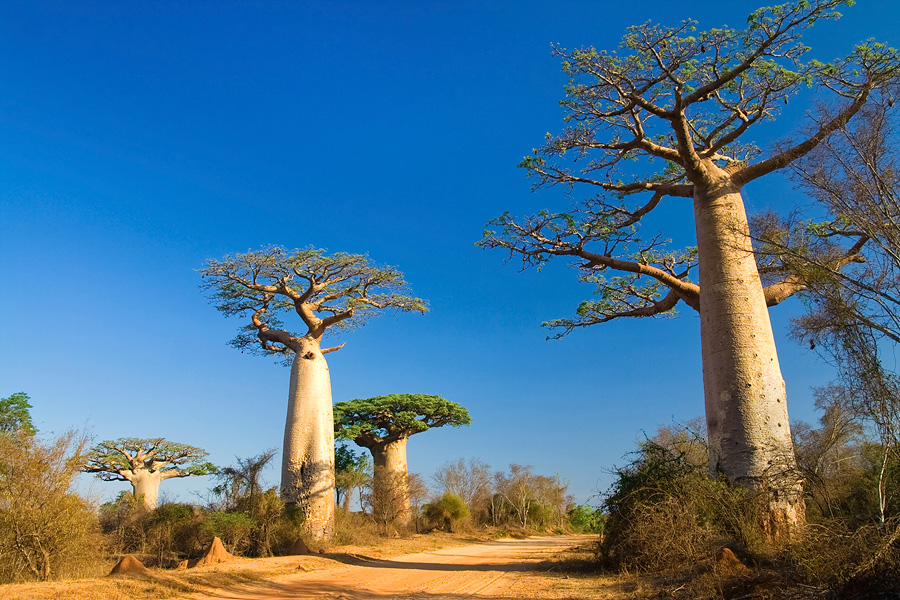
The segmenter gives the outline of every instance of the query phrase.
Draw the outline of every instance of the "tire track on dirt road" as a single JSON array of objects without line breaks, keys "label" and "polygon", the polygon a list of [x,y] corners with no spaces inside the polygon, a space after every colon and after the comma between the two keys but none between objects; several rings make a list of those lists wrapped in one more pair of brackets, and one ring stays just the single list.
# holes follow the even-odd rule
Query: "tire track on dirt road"
[{"label": "tire track on dirt road", "polygon": [[507,539],[402,556],[384,560],[347,555],[334,555],[337,565],[327,569],[294,574],[277,580],[244,585],[209,593],[197,594],[183,597],[190,600],[287,600],[314,598],[333,600],[372,600],[390,598],[417,600],[461,600],[475,598],[543,598],[541,587],[546,585],[546,579],[534,577],[534,569],[552,555],[590,540],[592,536],[545,536],[517,540]]}]

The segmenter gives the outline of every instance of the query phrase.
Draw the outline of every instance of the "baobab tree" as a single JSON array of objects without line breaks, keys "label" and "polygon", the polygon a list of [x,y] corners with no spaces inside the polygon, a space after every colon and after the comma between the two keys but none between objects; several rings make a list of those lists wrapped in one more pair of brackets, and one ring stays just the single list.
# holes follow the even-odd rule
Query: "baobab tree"
[{"label": "baobab tree", "polygon": [[[692,20],[673,27],[649,23],[629,28],[619,52],[554,47],[570,79],[563,102],[569,125],[560,135],[552,136],[521,163],[538,187],[558,184],[598,192],[564,213],[543,212],[521,220],[506,214],[490,222],[480,245],[505,249],[531,267],[559,255],[577,260],[582,280],[596,285],[597,298],[580,304],[575,317],[550,321],[563,332],[620,318],[663,316],[683,303],[699,313],[706,415],[711,470],[767,495],[768,506],[763,523],[771,540],[792,532],[804,522],[804,509],[788,423],[786,396],[767,309],[803,289],[805,282],[786,270],[768,269],[769,285],[762,286],[741,191],[744,186],[805,156],[860,111],[874,92],[898,80],[899,53],[878,43],[859,44],[847,57],[828,64],[805,58],[809,49],[799,41],[804,31],[820,20],[836,18],[842,0],[807,0],[758,10],[749,16],[747,29],[720,28],[696,33]],[[817,120],[801,138],[787,141],[764,153],[746,139],[750,130],[775,117],[792,96],[809,85],[840,105],[829,118]],[[640,224],[668,199],[691,198],[697,248],[671,249],[659,235],[641,236]],[[833,259],[835,269],[854,261],[857,247]],[[649,196],[632,206],[625,199],[640,192]],[[625,169],[641,162],[632,174]]]},{"label": "baobab tree", "polygon": [[467,408],[438,396],[415,394],[392,394],[383,396],[337,403],[334,407],[334,430],[338,438],[353,441],[371,452],[374,464],[373,489],[373,510],[377,518],[386,525],[393,523],[401,527],[407,527],[411,518],[407,464],[407,443],[410,436],[434,428],[450,425],[456,427],[470,424],[471,420]]},{"label": "baobab tree", "polygon": [[82,471],[95,474],[103,481],[127,481],[132,485],[134,497],[141,498],[145,507],[152,510],[157,507],[160,483],[166,479],[207,475],[215,472],[216,468],[212,463],[202,460],[207,456],[207,452],[197,447],[168,441],[162,438],[143,439],[139,438],[122,438],[112,441],[105,441],[93,447],[86,456]]},{"label": "baobab tree", "polygon": [[[281,493],[287,507],[302,509],[308,534],[315,539],[326,539],[333,529],[335,502],[334,433],[330,377],[325,354],[338,350],[344,345],[322,348],[322,339],[328,330],[340,330],[361,324],[372,315],[390,309],[412,312],[427,311],[424,301],[409,295],[402,275],[396,268],[374,266],[365,255],[338,253],[328,256],[323,250],[311,249],[289,251],[278,245],[208,261],[207,266],[200,270],[204,284],[217,308],[228,316],[242,316],[250,321],[230,343],[238,349],[276,357],[291,365],[291,372],[282,461]],[[280,319],[285,314],[297,316],[301,330],[289,330]]]}]

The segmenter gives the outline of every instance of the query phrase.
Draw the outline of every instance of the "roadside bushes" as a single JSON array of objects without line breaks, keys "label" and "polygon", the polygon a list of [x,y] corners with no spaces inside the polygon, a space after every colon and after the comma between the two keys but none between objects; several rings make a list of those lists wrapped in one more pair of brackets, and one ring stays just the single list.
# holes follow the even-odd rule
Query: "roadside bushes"
[{"label": "roadside bushes", "polygon": [[0,433],[0,583],[27,580],[44,580],[95,574],[102,559],[103,543],[93,507],[71,489],[86,445],[85,437],[71,432],[43,443],[30,428]]},{"label": "roadside bushes", "polygon": [[635,461],[616,471],[617,479],[604,503],[608,518],[600,550],[602,561],[609,566],[631,570],[662,572],[698,564],[713,557],[718,549],[727,546],[737,551],[760,548],[763,540],[759,523],[759,500],[751,491],[729,484],[725,479],[713,480],[707,475],[705,465],[698,464],[682,446],[688,437],[667,439],[663,436],[664,445],[651,439],[641,443]]},{"label": "roadside bushes", "polygon": [[464,500],[460,496],[446,491],[440,499],[434,502],[425,504],[422,508],[427,524],[432,528],[439,528],[449,532],[458,532],[465,527],[464,520],[470,516],[470,512]]}]

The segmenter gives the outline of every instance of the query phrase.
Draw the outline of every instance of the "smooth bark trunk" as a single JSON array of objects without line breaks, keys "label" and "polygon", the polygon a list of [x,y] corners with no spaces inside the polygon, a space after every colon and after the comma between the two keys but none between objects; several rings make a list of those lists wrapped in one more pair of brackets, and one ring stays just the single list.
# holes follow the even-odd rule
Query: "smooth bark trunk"
[{"label": "smooth bark trunk", "polygon": [[763,525],[769,539],[774,541],[790,535],[805,522],[801,482],[796,466],[789,426],[784,383],[778,361],[769,315],[752,248],[747,219],[740,190],[723,184],[723,188],[712,192],[695,187],[694,205],[699,255],[701,337],[706,414],[711,473],[723,473],[732,481],[763,493],[767,506]]},{"label": "smooth bark trunk", "polygon": [[407,445],[408,438],[403,438],[395,441],[374,446],[370,448],[373,457],[374,469],[373,481],[374,503],[373,509],[377,518],[386,523],[392,523],[399,529],[408,528],[411,518],[411,509],[408,488]]},{"label": "smooth bark trunk", "polygon": [[152,510],[156,508],[158,503],[159,487],[162,480],[162,472],[154,472],[144,469],[136,469],[131,475],[130,482],[133,488],[133,493],[135,498],[142,498],[143,504],[147,509]]},{"label": "smooth bark trunk", "polygon": [[307,534],[316,541],[328,538],[333,531],[335,506],[334,477],[334,431],[331,389],[328,367],[317,341],[305,337],[301,346],[296,352],[292,365],[283,450],[281,494],[289,508],[298,508],[303,512]]}]

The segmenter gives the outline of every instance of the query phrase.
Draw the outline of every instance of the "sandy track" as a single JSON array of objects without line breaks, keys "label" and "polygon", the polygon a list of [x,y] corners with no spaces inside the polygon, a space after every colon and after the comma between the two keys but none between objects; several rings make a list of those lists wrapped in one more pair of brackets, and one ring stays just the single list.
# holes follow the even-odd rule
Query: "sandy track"
[{"label": "sandy track", "polygon": [[324,570],[296,574],[283,579],[184,597],[193,600],[279,600],[313,598],[325,598],[337,600],[368,600],[379,598],[454,600],[466,598],[546,598],[547,578],[535,577],[535,569],[551,555],[585,542],[590,536],[551,536],[515,540],[507,539],[402,556],[387,560],[380,560],[350,555],[333,555],[338,564]]}]

